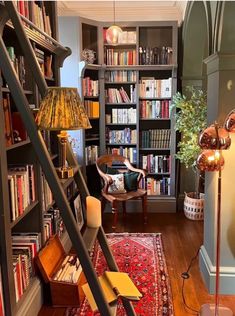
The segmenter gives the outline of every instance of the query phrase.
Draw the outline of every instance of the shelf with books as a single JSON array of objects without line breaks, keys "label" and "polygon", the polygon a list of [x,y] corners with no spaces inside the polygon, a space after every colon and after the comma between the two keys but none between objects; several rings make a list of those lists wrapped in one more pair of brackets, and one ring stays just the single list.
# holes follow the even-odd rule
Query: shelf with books
[{"label": "shelf with books", "polygon": [[[3,282],[5,294],[5,315],[30,315],[37,314],[39,306],[35,302],[42,302],[40,281],[33,273],[29,275],[25,268],[33,265],[33,240],[36,235],[41,241],[37,251],[46,240],[43,221],[43,207],[44,191],[41,186],[42,177],[41,170],[37,157],[27,133],[17,106],[13,101],[14,91],[10,90],[1,70],[0,73],[0,103],[5,105],[0,110],[1,137],[0,142],[1,151],[0,168],[0,187],[4,188],[0,197],[0,215],[3,220],[0,225],[1,229],[0,247],[3,255],[0,259],[0,266],[4,266]],[[66,51],[59,43],[50,36],[41,31],[33,23],[22,17],[23,25],[45,78],[48,86],[59,85],[59,65],[63,58],[61,53]],[[12,22],[8,22],[3,26],[2,38],[7,50],[13,67],[20,82],[29,107],[32,111],[37,109],[40,99],[40,92],[33,78],[32,70],[26,57],[20,41],[16,35],[20,28],[14,29]],[[57,37],[56,6],[56,2],[44,2],[42,5],[50,16],[52,35]],[[53,161],[56,165],[58,158],[57,143],[53,133],[42,133],[47,139],[46,147],[55,155]],[[0,13],[5,12],[5,7],[11,6],[10,2],[0,4]],[[30,6],[34,4],[28,1],[18,1],[22,4]],[[34,185],[30,174],[31,165],[34,173]],[[16,234],[21,238],[20,244],[16,245]],[[38,290],[33,290],[36,285]]]}]

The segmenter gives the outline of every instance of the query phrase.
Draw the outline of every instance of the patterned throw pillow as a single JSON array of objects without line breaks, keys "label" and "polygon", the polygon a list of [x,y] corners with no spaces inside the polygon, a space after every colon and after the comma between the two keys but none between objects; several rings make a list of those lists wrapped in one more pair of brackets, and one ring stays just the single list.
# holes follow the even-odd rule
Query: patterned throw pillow
[{"label": "patterned throw pillow", "polygon": [[113,194],[117,193],[125,193],[126,191],[124,187],[124,178],[123,174],[116,174],[114,175],[108,174],[112,179],[113,180],[112,184],[109,185],[108,192]]}]

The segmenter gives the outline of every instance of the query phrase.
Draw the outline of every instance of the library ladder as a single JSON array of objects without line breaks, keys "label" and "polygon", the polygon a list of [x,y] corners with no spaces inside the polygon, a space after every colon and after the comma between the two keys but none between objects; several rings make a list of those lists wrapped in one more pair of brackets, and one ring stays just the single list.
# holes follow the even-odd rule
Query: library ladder
[{"label": "library ladder", "polygon": [[[45,80],[42,75],[30,42],[26,35],[21,19],[22,18],[17,11],[12,1],[6,1],[1,5],[0,16],[0,67],[7,82],[13,99],[20,114],[34,149],[37,155],[43,171],[50,187],[57,205],[61,212],[62,217],[70,238],[81,264],[84,273],[89,284],[100,312],[102,316],[108,316],[114,314],[106,301],[96,274],[93,267],[86,245],[84,241],[85,237],[97,237],[105,257],[110,270],[117,271],[118,268],[109,248],[108,243],[102,228],[97,229],[92,235],[88,228],[83,238],[79,231],[71,209],[50,157],[41,134],[38,130],[31,112],[24,92],[11,63],[7,50],[2,37],[3,29],[7,21],[11,19],[14,28],[25,57],[32,71],[33,76],[42,97],[44,96],[47,90],[47,85]],[[45,33],[39,30],[42,34],[52,42],[56,46],[55,51],[60,58],[60,66],[62,65],[64,58],[69,55],[69,49],[64,48],[60,44]],[[127,315],[135,315],[133,307],[130,301],[122,299]]]}]

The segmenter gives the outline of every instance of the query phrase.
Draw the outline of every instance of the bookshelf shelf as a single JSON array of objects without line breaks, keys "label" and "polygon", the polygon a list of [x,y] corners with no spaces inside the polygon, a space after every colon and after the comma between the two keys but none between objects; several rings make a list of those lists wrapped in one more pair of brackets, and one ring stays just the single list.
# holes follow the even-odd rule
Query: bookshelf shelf
[{"label": "bookshelf shelf", "polygon": [[[28,90],[24,90],[24,94],[28,95],[32,95],[33,93],[33,91]],[[8,88],[4,87],[1,88],[2,92],[4,92],[9,93],[10,91]]]},{"label": "bookshelf shelf", "polygon": [[134,143],[106,143],[106,146],[135,146],[138,144]]},{"label": "bookshelf shelf", "polygon": [[11,227],[12,228],[18,224],[27,214],[31,212],[31,210],[37,206],[39,202],[40,201],[35,201],[29,205],[23,212],[23,214],[22,214],[18,217],[12,222],[11,223],[10,225]]},{"label": "bookshelf shelf", "polygon": [[106,122],[106,126],[134,126],[137,124],[135,123],[109,123],[107,124]]},{"label": "bookshelf shelf", "polygon": [[149,148],[141,147],[138,149],[141,151],[169,151],[172,149],[170,148],[151,148],[153,147]]},{"label": "bookshelf shelf", "polygon": [[85,99],[99,99],[99,98],[98,94],[97,96],[89,96],[85,95],[84,98]]},{"label": "bookshelf shelf", "polygon": [[142,122],[149,121],[154,121],[152,122],[161,121],[169,121],[170,123],[170,118],[154,118],[156,119],[152,118],[140,118],[140,121],[144,121]]},{"label": "bookshelf shelf", "polygon": [[98,141],[99,139],[99,137],[92,137],[90,138],[86,138],[86,142]]},{"label": "bookshelf shelf", "polygon": [[134,47],[138,44],[136,43],[127,43],[111,44],[105,43],[104,46],[106,47],[119,48]]},{"label": "bookshelf shelf", "polygon": [[122,105],[129,106],[133,106],[137,104],[135,103],[123,103],[119,102],[121,103],[104,103],[109,106],[115,105],[119,105],[124,106]]},{"label": "bookshelf shelf", "polygon": [[118,81],[108,82],[106,80],[105,84],[108,85],[117,85],[121,84],[119,85],[131,84],[135,84],[138,82],[134,81],[124,81],[120,82],[122,81]]},{"label": "bookshelf shelf", "polygon": [[10,151],[15,149],[21,147],[31,144],[31,142],[29,138],[27,140],[16,143],[6,148],[6,151]]}]

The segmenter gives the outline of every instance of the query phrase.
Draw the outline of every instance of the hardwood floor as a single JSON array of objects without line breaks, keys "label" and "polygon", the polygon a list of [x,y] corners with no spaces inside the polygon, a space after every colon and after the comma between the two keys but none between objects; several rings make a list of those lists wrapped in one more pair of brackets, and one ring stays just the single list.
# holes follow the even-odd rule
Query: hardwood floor
[{"label": "hardwood floor", "polygon": [[[170,214],[150,213],[148,219],[148,223],[145,227],[142,223],[142,218],[140,213],[136,214],[128,214],[124,222],[121,214],[118,220],[117,232],[157,232],[162,233],[163,246],[171,285],[175,316],[183,316],[196,315],[198,314],[184,307],[182,296],[182,285],[183,281],[181,274],[187,270],[191,260],[196,254],[199,248],[202,244],[203,236],[203,222],[191,221],[185,218],[183,213]],[[192,308],[197,311],[199,310],[201,305],[207,303],[214,303],[214,296],[208,294],[201,277],[198,265],[198,256],[192,266],[189,273],[190,275],[189,279],[185,280],[184,290],[186,303]],[[64,309],[43,307],[38,316],[60,316],[64,315]],[[220,296],[220,303],[230,308],[235,315],[235,295]],[[105,232],[112,232],[111,225],[111,214],[105,214],[103,224]]]}]

